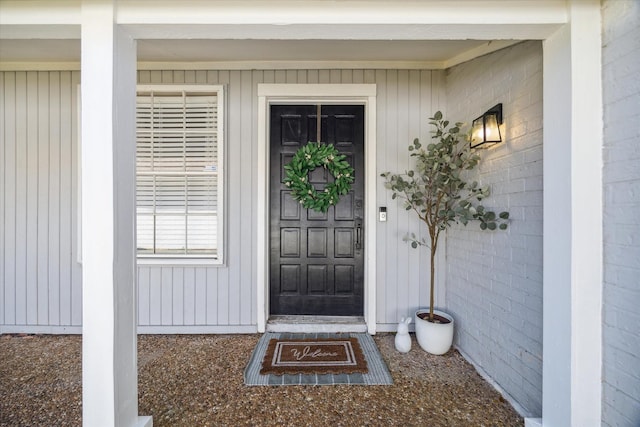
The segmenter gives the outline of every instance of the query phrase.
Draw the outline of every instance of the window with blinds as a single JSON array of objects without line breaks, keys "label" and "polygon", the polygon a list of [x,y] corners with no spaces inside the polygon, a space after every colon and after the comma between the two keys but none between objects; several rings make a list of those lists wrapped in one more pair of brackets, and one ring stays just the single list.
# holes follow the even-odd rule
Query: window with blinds
[{"label": "window with blinds", "polygon": [[136,118],[137,163],[136,167],[137,205],[137,253],[143,257],[204,257],[222,260],[223,192],[223,92],[221,86],[162,86],[138,86]]}]

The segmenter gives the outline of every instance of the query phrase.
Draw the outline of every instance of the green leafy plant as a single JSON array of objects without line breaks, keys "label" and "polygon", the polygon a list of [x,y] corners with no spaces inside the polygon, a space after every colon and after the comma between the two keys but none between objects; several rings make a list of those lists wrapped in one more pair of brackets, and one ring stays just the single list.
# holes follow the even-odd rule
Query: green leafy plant
[{"label": "green leafy plant", "polygon": [[[354,180],[354,170],[348,162],[345,155],[341,153],[331,144],[309,142],[297,151],[290,162],[284,168],[286,175],[283,183],[292,190],[292,197],[300,203],[304,208],[311,209],[321,212],[326,212],[330,206],[337,204],[341,196],[348,193]],[[324,167],[334,176],[334,182],[328,184],[320,192],[309,182],[308,174],[318,167]]]},{"label": "green leafy plant", "polygon": [[504,212],[497,214],[478,203],[491,194],[488,186],[481,187],[476,181],[468,182],[464,176],[479,164],[480,156],[471,151],[469,144],[469,135],[461,132],[463,123],[456,123],[451,127],[449,121],[443,119],[442,113],[438,111],[430,120],[429,124],[435,128],[432,132],[433,141],[424,148],[417,137],[408,148],[416,164],[414,170],[409,170],[402,174],[383,173],[381,176],[385,178],[385,187],[393,192],[392,198],[404,199],[404,207],[409,211],[414,211],[427,227],[429,239],[420,239],[413,233],[404,237],[414,249],[421,245],[430,247],[430,297],[429,320],[433,322],[434,316],[435,257],[440,233],[455,223],[461,223],[466,226],[470,221],[479,221],[480,230],[506,230],[510,213]]}]

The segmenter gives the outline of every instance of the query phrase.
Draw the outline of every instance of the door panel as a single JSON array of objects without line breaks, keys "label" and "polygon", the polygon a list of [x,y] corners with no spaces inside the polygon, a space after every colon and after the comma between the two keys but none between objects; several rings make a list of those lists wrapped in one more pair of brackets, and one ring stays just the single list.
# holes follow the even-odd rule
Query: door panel
[{"label": "door panel", "polygon": [[[324,213],[305,209],[291,197],[291,193],[283,183],[285,175],[284,166],[290,161],[297,150],[308,142],[317,142],[317,105],[273,105],[270,112],[270,246],[270,313],[284,315],[363,315],[363,282],[364,258],[363,249],[364,165],[364,106],[326,105],[321,108],[321,142],[332,143],[355,169],[355,180],[349,193],[342,196],[338,204]],[[334,180],[329,170],[319,167],[309,173],[310,182],[318,189]]]}]

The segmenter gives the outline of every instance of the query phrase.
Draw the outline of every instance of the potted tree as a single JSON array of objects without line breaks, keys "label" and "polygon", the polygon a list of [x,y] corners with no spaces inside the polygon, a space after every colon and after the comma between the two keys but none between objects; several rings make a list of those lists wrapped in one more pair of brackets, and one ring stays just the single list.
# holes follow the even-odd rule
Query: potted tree
[{"label": "potted tree", "polygon": [[469,135],[461,131],[463,123],[456,123],[450,127],[449,121],[443,119],[442,113],[438,111],[430,120],[429,124],[433,126],[432,137],[433,141],[424,148],[417,137],[408,148],[416,163],[414,170],[409,170],[402,174],[382,173],[385,180],[385,187],[393,192],[392,199],[403,198],[406,210],[415,212],[419,219],[427,225],[428,239],[416,237],[415,233],[405,236],[404,240],[411,242],[411,247],[426,246],[430,248],[430,301],[428,310],[419,309],[416,313],[416,337],[421,347],[426,351],[433,354],[444,354],[450,349],[453,339],[453,319],[449,314],[434,309],[435,261],[440,233],[455,223],[461,223],[466,226],[470,221],[479,221],[480,230],[506,230],[509,212],[501,212],[498,216],[494,211],[488,210],[479,203],[491,193],[489,187],[480,187],[476,181],[468,182],[466,176],[479,164],[480,156],[470,150]]}]

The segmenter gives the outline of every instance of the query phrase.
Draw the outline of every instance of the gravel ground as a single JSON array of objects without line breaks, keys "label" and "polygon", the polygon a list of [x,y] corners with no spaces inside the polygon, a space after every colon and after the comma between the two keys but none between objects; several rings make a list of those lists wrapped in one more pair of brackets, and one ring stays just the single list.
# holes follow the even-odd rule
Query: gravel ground
[{"label": "gravel ground", "polygon": [[[394,386],[325,386],[247,387],[243,385],[243,370],[260,335],[139,336],[139,414],[153,416],[154,426],[465,426],[523,426],[523,420],[505,400],[454,350],[443,356],[432,356],[419,349],[414,336],[412,350],[406,354],[397,353],[394,347],[394,334],[378,334],[375,340],[393,376]],[[81,426],[81,336],[20,335],[2,335],[0,339],[0,426]]]}]

